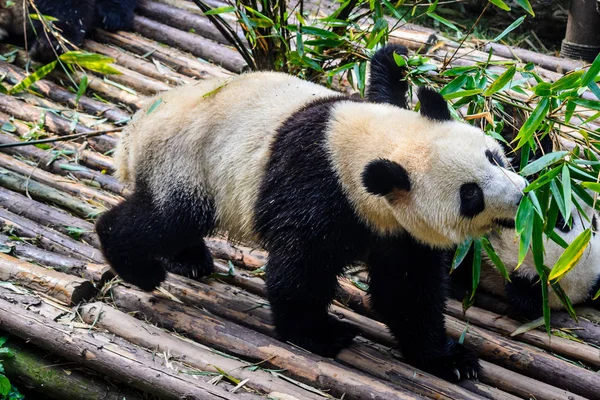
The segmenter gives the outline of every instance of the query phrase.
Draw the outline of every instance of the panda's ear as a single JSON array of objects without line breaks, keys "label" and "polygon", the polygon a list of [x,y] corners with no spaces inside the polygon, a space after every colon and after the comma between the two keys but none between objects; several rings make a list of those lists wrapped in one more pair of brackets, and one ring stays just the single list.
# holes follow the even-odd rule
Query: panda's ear
[{"label": "panda's ear", "polygon": [[448,121],[452,120],[448,106],[446,101],[441,94],[430,88],[429,88],[423,86],[418,89],[417,96],[420,103],[420,114],[429,119],[437,121]]},{"label": "panda's ear", "polygon": [[393,161],[386,159],[378,159],[370,162],[365,168],[362,173],[362,181],[364,186],[369,193],[377,195],[384,196],[395,190],[411,191],[411,183],[407,171],[399,164]]}]

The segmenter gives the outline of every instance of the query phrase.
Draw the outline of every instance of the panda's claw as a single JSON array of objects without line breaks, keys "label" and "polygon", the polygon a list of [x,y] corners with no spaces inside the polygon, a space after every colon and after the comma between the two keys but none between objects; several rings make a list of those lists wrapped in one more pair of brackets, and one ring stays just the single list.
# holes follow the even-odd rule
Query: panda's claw
[{"label": "panda's claw", "polygon": [[454,370],[454,374],[456,375],[458,380],[460,380],[460,372],[456,367]]}]

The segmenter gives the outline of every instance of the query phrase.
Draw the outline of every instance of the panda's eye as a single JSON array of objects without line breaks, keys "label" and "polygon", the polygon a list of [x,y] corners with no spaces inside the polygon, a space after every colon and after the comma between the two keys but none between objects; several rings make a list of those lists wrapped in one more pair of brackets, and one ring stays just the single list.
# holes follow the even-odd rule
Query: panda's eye
[{"label": "panda's eye", "polygon": [[[555,227],[561,231],[561,232],[566,233],[570,232],[572,228],[570,225],[572,225],[566,223],[562,215],[559,213]],[[570,220],[571,224],[572,222],[572,217]]]},{"label": "panda's eye", "polygon": [[465,183],[460,188],[460,211],[463,216],[472,218],[474,217],[483,211],[485,207],[484,196],[483,192],[480,186],[476,183]]},{"label": "panda's eye", "polygon": [[506,164],[504,159],[495,151],[489,150],[489,149],[485,151],[485,154],[489,162],[494,165],[502,167],[506,167]]}]

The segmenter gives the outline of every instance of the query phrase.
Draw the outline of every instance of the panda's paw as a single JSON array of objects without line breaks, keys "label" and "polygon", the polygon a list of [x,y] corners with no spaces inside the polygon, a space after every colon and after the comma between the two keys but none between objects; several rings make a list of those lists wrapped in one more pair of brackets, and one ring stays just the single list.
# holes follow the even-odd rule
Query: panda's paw
[{"label": "panda's paw", "polygon": [[342,350],[351,345],[358,332],[356,328],[348,324],[331,319],[326,324],[322,324],[310,333],[302,329],[297,330],[295,334],[291,335],[286,335],[284,339],[301,348],[326,358],[334,358]]},{"label": "panda's paw", "polygon": [[214,272],[214,262],[211,254],[205,246],[204,248],[198,249],[193,248],[187,249],[177,256],[169,258],[161,258],[160,261],[163,266],[168,272],[196,280],[198,280],[211,274]]},{"label": "panda's paw", "polygon": [[59,56],[63,53],[63,51],[57,40],[52,37],[48,40],[45,36],[37,39],[33,44],[29,52],[31,57],[35,59],[44,63],[49,63],[55,60]]},{"label": "panda's paw", "polygon": [[149,261],[143,265],[139,265],[140,268],[117,268],[116,271],[121,279],[126,282],[139,288],[145,291],[152,291],[158,287],[166,278],[166,272],[159,262],[155,261]]},{"label": "panda's paw", "polygon": [[475,353],[455,341],[449,340],[443,355],[431,358],[421,367],[426,371],[448,381],[455,382],[465,379],[477,378],[481,370],[478,358]]}]

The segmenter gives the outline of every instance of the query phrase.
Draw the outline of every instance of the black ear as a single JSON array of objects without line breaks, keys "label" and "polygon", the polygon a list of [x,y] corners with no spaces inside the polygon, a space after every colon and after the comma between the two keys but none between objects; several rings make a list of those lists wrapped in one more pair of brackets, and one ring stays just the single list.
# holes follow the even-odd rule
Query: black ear
[{"label": "black ear", "polygon": [[448,107],[448,104],[441,94],[430,88],[422,86],[418,91],[417,96],[420,102],[420,111],[421,115],[432,120],[439,121],[447,121],[452,120]]},{"label": "black ear", "polygon": [[392,190],[397,189],[406,191],[410,191],[411,187],[411,183],[407,171],[399,164],[390,160],[384,159],[378,159],[370,162],[365,168],[362,174],[362,183],[369,193],[382,196],[389,194]]},{"label": "black ear", "polygon": [[405,46],[389,44],[377,51],[371,59],[371,66],[369,80],[369,86],[367,92],[367,99],[372,102],[396,105],[402,108],[407,108],[407,103],[406,96],[408,89],[408,83],[404,78],[406,72],[406,68],[399,67],[394,60],[394,53],[400,56],[409,54]]}]

